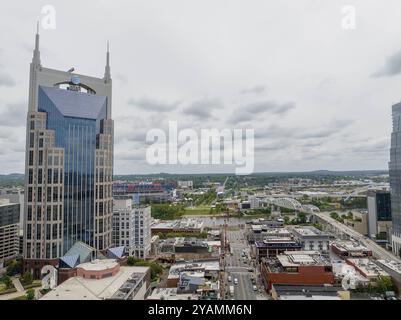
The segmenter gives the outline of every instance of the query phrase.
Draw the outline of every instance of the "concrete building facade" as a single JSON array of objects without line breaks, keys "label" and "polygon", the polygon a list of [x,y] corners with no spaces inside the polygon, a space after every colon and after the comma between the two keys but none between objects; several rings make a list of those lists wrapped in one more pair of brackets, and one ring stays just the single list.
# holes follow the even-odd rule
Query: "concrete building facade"
[{"label": "concrete building facade", "polygon": [[114,199],[113,228],[113,242],[115,246],[125,246],[128,255],[143,259],[147,258],[151,250],[151,231],[150,227],[151,217],[151,207],[149,206],[145,207],[133,206],[131,199]]},{"label": "concrete building facade", "polygon": [[3,199],[0,202],[0,265],[4,262],[17,257],[19,250],[19,220],[20,204],[10,203],[10,200]]}]

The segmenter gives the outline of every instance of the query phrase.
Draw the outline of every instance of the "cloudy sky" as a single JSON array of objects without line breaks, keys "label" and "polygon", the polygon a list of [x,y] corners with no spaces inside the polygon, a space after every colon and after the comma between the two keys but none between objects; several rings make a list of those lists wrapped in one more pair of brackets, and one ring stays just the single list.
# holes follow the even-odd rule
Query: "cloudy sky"
[{"label": "cloudy sky", "polygon": [[[354,0],[343,1],[337,0],[196,0],[56,1],[17,0],[0,2],[0,159],[0,173],[23,172],[29,65],[32,53],[36,21],[42,19],[42,6],[50,4],[56,9],[56,29],[41,29],[41,57],[43,66],[65,70],[73,66],[78,73],[102,77],[104,71],[106,40],[110,39],[113,83],[113,115],[115,122],[115,172],[119,174],[162,172],[230,172],[234,168],[227,166],[149,166],[145,159],[146,150],[145,135],[152,128],[166,129],[169,120],[178,121],[179,128],[253,128],[255,132],[255,171],[279,171],[381,169],[387,169],[391,128],[391,105],[401,100],[401,25],[399,17],[401,1],[395,0]],[[342,10],[345,5],[353,5],[356,11],[356,29],[344,29],[342,23],[344,16]]]}]

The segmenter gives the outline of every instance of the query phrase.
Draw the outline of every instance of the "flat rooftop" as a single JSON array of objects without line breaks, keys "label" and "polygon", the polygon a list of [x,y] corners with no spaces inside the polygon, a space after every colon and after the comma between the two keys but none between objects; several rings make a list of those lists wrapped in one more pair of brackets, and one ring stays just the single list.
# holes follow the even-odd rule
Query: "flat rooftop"
[{"label": "flat rooftop", "polygon": [[88,279],[80,277],[72,277],[65,281],[42,297],[41,300],[94,300],[117,299],[121,288],[131,285],[133,289],[135,284],[135,279],[137,279],[137,284],[145,276],[149,268],[147,267],[135,267],[121,266],[119,271],[115,276],[99,279]]},{"label": "flat rooftop", "polygon": [[317,251],[285,251],[284,254],[278,255],[277,259],[283,267],[296,267],[304,265],[308,265],[325,266],[331,265],[331,262]]},{"label": "flat rooftop", "polygon": [[382,276],[387,277],[390,275],[370,259],[366,258],[350,258],[346,260],[353,265],[366,275],[367,278],[375,278],[379,276]]},{"label": "flat rooftop", "polygon": [[147,300],[198,300],[199,298],[197,294],[188,293],[182,294],[178,294],[177,292],[177,288],[157,288],[153,290],[152,294],[147,297]]},{"label": "flat rooftop", "polygon": [[302,237],[327,237],[328,239],[329,235],[328,234],[321,231],[315,227],[311,226],[306,226],[304,227],[294,227],[292,230],[294,234],[299,236]]},{"label": "flat rooftop", "polygon": [[338,250],[346,252],[370,251],[368,248],[358,242],[349,240],[337,240],[333,242],[330,244],[338,249]]}]

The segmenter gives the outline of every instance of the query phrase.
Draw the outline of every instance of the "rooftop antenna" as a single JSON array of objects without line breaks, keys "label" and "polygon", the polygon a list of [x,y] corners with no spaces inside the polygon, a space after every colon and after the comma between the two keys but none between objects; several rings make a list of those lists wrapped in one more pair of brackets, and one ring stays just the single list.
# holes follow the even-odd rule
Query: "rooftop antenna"
[{"label": "rooftop antenna", "polygon": [[37,21],[37,27],[35,41],[35,48],[33,54],[33,59],[32,61],[34,65],[40,66],[41,63],[40,58],[39,41],[40,43],[39,30],[39,21]]},{"label": "rooftop antenna", "polygon": [[106,59],[106,63],[104,79],[108,82],[111,80],[110,63],[110,44],[108,40],[107,42],[107,48]]}]

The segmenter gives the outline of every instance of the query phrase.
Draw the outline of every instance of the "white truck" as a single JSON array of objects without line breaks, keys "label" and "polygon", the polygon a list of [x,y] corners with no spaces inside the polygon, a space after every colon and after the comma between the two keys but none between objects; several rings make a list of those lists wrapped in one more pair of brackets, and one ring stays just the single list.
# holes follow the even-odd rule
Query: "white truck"
[{"label": "white truck", "polygon": [[234,295],[234,286],[230,285],[232,286],[229,286],[229,291],[231,296],[233,297]]}]

